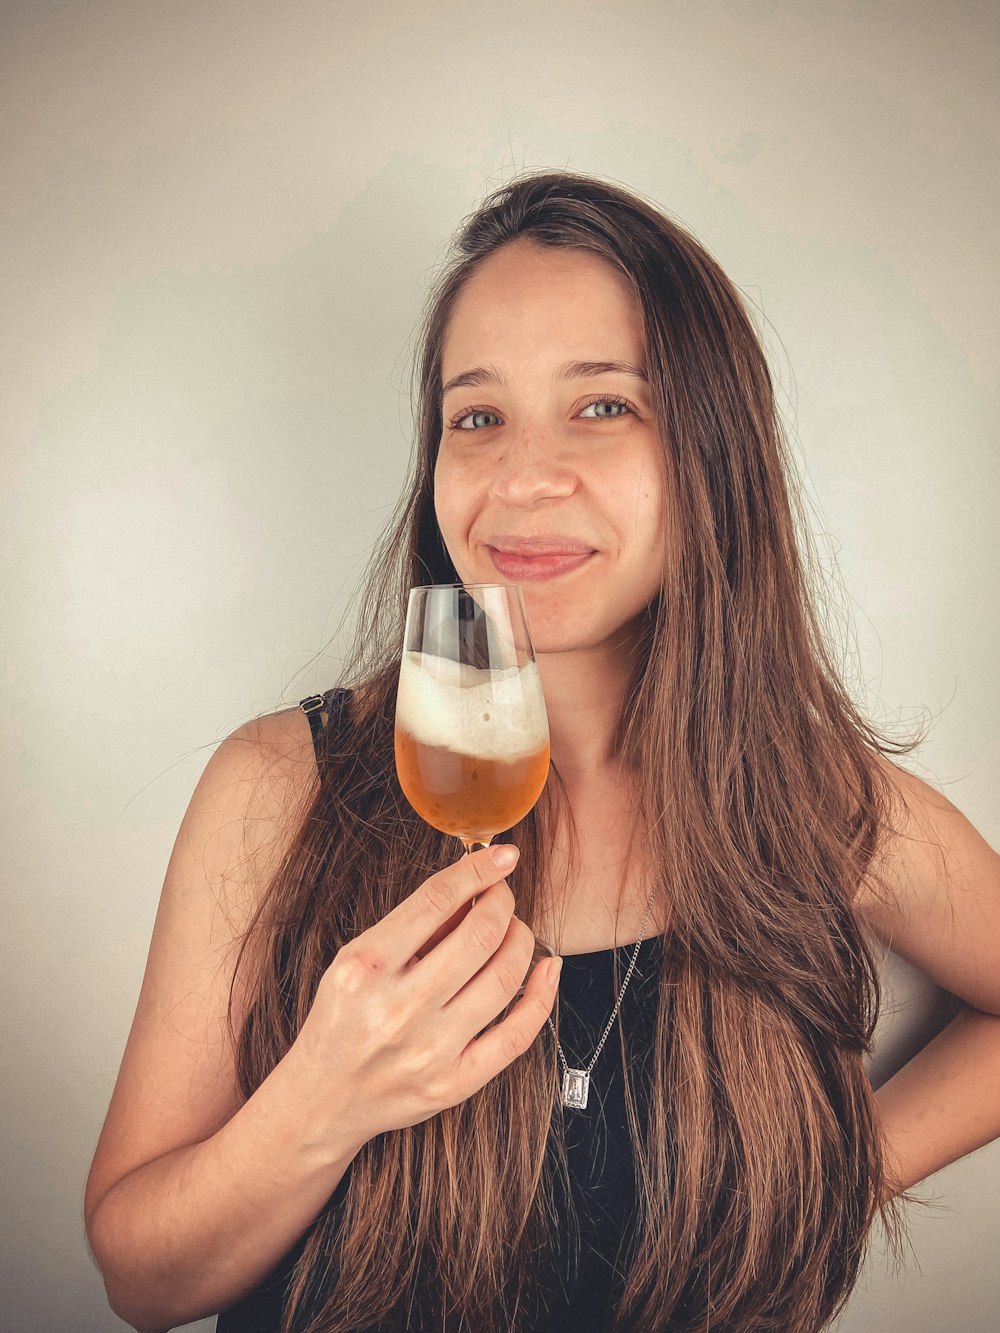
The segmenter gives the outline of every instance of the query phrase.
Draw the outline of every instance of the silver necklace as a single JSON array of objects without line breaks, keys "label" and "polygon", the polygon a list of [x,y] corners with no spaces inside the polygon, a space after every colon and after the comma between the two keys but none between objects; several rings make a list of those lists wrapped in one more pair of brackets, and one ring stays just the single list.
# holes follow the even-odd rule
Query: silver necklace
[{"label": "silver necklace", "polygon": [[589,1095],[590,1076],[618,1014],[624,994],[628,986],[637,961],[639,951],[650,915],[655,889],[655,884],[648,902],[646,911],[625,977],[621,985],[614,1008],[589,1064],[585,1069],[570,1068],[550,1017],[546,1020],[556,1040],[558,1056],[563,1069],[562,1100],[564,1106],[581,1110],[586,1109]]}]

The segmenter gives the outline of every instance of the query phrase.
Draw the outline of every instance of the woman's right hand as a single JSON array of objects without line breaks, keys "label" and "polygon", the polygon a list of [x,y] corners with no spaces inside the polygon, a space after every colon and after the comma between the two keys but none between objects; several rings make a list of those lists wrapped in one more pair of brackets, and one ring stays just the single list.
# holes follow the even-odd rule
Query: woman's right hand
[{"label": "woman's right hand", "polygon": [[[548,978],[549,962],[535,968],[525,984],[535,939],[529,927],[513,914],[516,900],[502,876],[516,864],[516,849],[505,845],[479,850],[434,875],[379,922],[342,947],[320,981],[313,1005],[287,1058],[309,1071],[309,1082],[318,1090],[328,1089],[362,1142],[386,1131],[417,1124],[470,1097],[531,1046],[553,1008],[558,977]],[[484,1031],[523,986],[524,994],[500,1023]],[[454,930],[441,931],[464,911]]]}]

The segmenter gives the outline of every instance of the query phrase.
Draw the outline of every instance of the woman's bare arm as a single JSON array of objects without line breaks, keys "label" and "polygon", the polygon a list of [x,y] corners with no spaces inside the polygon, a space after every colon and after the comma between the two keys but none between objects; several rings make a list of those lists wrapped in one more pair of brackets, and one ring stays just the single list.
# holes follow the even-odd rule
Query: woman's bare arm
[{"label": "woman's bare arm", "polygon": [[948,1164],[1000,1137],[1000,1017],[965,1007],[951,1023],[876,1092],[876,1101],[889,1158],[888,1167],[893,1193],[901,1193]]},{"label": "woman's bare arm", "polygon": [[888,843],[879,866],[891,894],[883,901],[867,895],[860,905],[863,916],[880,941],[966,1003],[959,1016],[878,1090],[876,1097],[896,1192],[909,1188],[933,1172],[1000,1136],[1000,858],[957,807],[922,780],[883,760],[895,794],[897,833]]},{"label": "woman's bare arm", "polygon": [[431,875],[382,919],[343,946],[320,980],[315,1000],[290,1051],[244,1105],[238,1096],[226,1015],[236,942],[285,849],[315,790],[316,772],[304,716],[280,715],[234,735],[213,756],[185,817],[168,869],[137,1012],[91,1173],[85,1206],[88,1234],[114,1310],[139,1329],[163,1329],[226,1308],[255,1286],[315,1219],[361,1146],[380,1133],[419,1123],[473,1095],[532,1044],[553,1008],[557,978],[546,968],[536,968],[513,1004],[531,960],[534,934],[514,916],[514,898],[502,875],[517,861],[515,848],[482,849]]},{"label": "woman's bare arm", "polygon": [[223,742],[204,771],[177,837],[164,884],[143,985],[122,1067],[89,1178],[85,1204],[87,1232],[116,1313],[138,1327],[161,1327],[189,1321],[234,1302],[272,1268],[318,1214],[361,1144],[326,1088],[320,1105],[299,1060],[287,1056],[244,1106],[238,1094],[226,1019],[236,948],[259,893],[294,833],[294,817],[314,793],[316,773],[307,721],[297,710],[248,725]]}]

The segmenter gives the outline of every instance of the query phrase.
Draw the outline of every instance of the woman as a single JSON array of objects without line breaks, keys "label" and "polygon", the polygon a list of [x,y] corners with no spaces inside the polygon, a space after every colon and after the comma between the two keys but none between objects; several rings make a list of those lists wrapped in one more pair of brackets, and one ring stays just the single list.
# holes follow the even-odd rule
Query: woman
[{"label": "woman", "polygon": [[[422,355],[417,473],[373,568],[346,690],[243,727],[218,748],[190,803],[168,870],[138,1010],[87,1191],[87,1230],[115,1309],[138,1329],[169,1327],[221,1309],[220,1333],[241,1329],[560,1329],[638,1329],[815,1330],[828,1322],[851,1291],[876,1214],[898,1235],[898,1194],[927,1174],[1000,1133],[1000,1115],[980,1090],[1000,1064],[1000,876],[997,857],[953,806],[886,758],[913,748],[883,739],[853,710],[819,635],[796,546],[770,382],[761,350],[735,288],[691,237],[624,190],[565,174],[523,178],[497,192],[467,224],[429,312]],[[407,587],[459,579],[522,584],[548,708],[554,769],[542,800],[505,842],[455,863],[453,842],[423,825],[402,799],[392,768],[393,703]],[[869,931],[967,1002],[956,1022],[875,1096],[862,1069],[879,997]],[[562,1106],[561,1063],[591,1070],[588,1107]],[[537,967],[516,1002],[536,933],[564,957],[561,978]]]}]

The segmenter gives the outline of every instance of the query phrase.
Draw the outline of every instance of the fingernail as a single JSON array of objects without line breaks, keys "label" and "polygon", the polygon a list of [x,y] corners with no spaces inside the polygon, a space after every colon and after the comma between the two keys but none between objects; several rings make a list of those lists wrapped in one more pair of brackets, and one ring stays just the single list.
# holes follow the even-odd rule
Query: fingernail
[{"label": "fingernail", "polygon": [[561,957],[557,957],[550,960],[547,965],[547,974],[546,978],[549,984],[553,985],[557,984],[562,969],[563,961]]},{"label": "fingernail", "polygon": [[503,844],[493,848],[493,858],[496,866],[500,869],[505,871],[511,869],[516,863],[519,855],[518,850],[514,845]]}]

